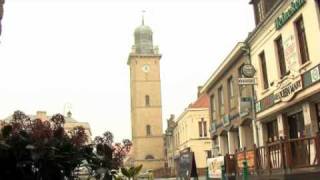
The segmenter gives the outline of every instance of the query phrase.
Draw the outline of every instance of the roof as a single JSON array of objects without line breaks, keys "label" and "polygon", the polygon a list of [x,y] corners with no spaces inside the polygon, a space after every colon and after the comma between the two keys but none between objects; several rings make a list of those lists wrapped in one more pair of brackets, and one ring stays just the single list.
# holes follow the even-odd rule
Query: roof
[{"label": "roof", "polygon": [[208,108],[209,106],[209,96],[206,94],[202,94],[196,101],[189,106],[189,108]]}]

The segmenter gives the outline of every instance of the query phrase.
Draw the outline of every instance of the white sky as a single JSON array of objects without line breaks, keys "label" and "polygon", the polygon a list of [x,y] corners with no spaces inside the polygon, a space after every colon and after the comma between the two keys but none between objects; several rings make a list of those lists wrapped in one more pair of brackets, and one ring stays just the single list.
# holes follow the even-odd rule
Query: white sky
[{"label": "white sky", "polygon": [[209,77],[232,49],[238,41],[242,41],[254,27],[254,20],[252,7],[248,4],[250,0],[118,0],[6,0],[0,48],[0,119],[4,118],[11,114],[18,109],[28,114],[35,114],[37,110],[46,110],[48,114],[63,113],[65,103],[72,103],[73,117],[79,121],[86,121],[90,123],[94,135],[98,135],[108,130],[113,132],[117,140],[124,138],[131,138],[130,115],[129,69],[126,63],[128,55],[133,44],[133,33],[135,28],[141,24],[141,11],[146,10],[145,23],[153,29],[154,35],[154,44],[159,46],[160,51],[163,55],[161,62],[163,114],[164,130],[166,120],[170,114],[179,115],[187,105],[196,99],[198,85],[202,85]]}]

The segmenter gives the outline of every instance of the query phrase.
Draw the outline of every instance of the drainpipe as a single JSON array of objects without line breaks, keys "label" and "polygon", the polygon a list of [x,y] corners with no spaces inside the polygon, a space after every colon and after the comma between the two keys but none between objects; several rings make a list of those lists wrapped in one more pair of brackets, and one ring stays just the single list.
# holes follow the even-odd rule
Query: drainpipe
[{"label": "drainpipe", "polygon": [[[256,113],[256,106],[255,108],[256,100],[256,96],[254,87],[254,83],[253,85],[251,85],[252,95],[252,99],[251,103],[252,105],[252,118],[253,124],[252,122],[253,127],[254,135],[255,142],[258,148],[260,146],[258,132],[257,126]],[[247,59],[245,63],[248,64],[252,65],[251,52],[250,46],[249,46],[247,41],[245,41],[245,47],[242,48],[242,49],[247,57]]]}]

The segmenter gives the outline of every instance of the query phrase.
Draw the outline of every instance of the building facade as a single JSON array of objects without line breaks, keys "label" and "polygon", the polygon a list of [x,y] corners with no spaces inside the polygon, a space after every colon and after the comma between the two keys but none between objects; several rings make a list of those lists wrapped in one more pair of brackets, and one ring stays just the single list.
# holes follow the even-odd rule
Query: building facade
[{"label": "building facade", "polygon": [[315,0],[288,0],[284,1],[275,1],[270,12],[265,12],[258,8],[260,2],[252,2],[256,10],[255,15],[263,14],[255,30],[248,38],[248,44],[251,49],[251,60],[257,71],[256,77],[258,81],[256,88],[257,98],[256,109],[257,115],[260,147],[268,142],[278,141],[280,137],[291,139],[314,136],[319,131],[320,115],[320,82],[319,84],[320,76],[319,72],[320,58],[319,48],[320,44],[320,26],[319,1]]},{"label": "building facade", "polygon": [[243,148],[252,149],[254,144],[254,137],[252,119],[252,85],[238,85],[238,79],[243,77],[241,70],[248,59],[248,55],[244,49],[246,47],[245,43],[238,43],[218,68],[204,85],[201,91],[210,97],[210,122],[211,126],[210,130],[213,141],[213,155],[217,156],[229,154],[233,154]]},{"label": "building facade", "polygon": [[161,91],[160,68],[160,60],[161,56],[158,51],[157,47],[153,47],[153,34],[151,28],[142,22],[142,25],[136,28],[134,35],[135,41],[132,51],[129,55],[128,62],[130,69],[131,106],[131,121],[132,131],[133,153],[133,160],[135,165],[143,164],[143,170],[147,170],[151,169],[155,170],[164,167],[164,147],[162,127],[162,114]]},{"label": "building facade", "polygon": [[197,100],[193,103],[189,105],[181,115],[175,119],[172,115],[168,121],[168,127],[165,134],[166,140],[166,157],[168,166],[174,173],[177,167],[179,158],[181,153],[188,152],[193,152],[194,154],[196,165],[198,170],[198,174],[204,175],[204,170],[207,166],[206,159],[211,157],[212,153],[212,143],[209,130],[210,125],[209,116],[209,100],[208,96],[204,94],[199,96]]}]

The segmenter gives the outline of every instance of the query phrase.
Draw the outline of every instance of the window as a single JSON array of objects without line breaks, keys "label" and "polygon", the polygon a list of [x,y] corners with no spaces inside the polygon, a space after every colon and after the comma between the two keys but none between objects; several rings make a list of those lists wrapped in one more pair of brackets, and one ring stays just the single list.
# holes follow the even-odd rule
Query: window
[{"label": "window", "polygon": [[268,142],[272,142],[277,140],[278,138],[278,127],[277,120],[272,120],[274,121],[269,122],[266,124],[267,128],[267,132],[268,134],[267,133],[268,138]]},{"label": "window", "polygon": [[200,120],[198,123],[199,133],[199,137],[202,137],[203,136],[202,127],[202,122]]},{"label": "window", "polygon": [[220,114],[221,115],[219,116],[224,115],[224,100],[223,91],[223,87],[222,86],[218,89],[219,101]]},{"label": "window", "polygon": [[207,137],[207,123],[205,120],[204,122],[202,118],[203,123],[203,127],[204,137]]},{"label": "window", "polygon": [[206,150],[207,158],[212,158],[212,151],[210,150]]},{"label": "window", "polygon": [[261,64],[261,70],[263,81],[263,85],[264,89],[265,89],[269,88],[269,84],[267,71],[266,62],[265,53],[263,52],[259,55]]},{"label": "window", "polygon": [[145,104],[146,106],[150,106],[150,99],[149,95],[146,95],[145,98]]},{"label": "window", "polygon": [[229,103],[230,109],[236,108],[235,107],[236,103],[235,105],[234,90],[234,82],[233,77],[230,77],[228,80],[228,89],[229,99]]},{"label": "window", "polygon": [[280,74],[282,79],[286,74],[287,72],[285,59],[283,45],[282,41],[282,37],[281,36],[275,40],[276,47],[278,58],[279,65],[280,69]]},{"label": "window", "polygon": [[151,160],[155,159],[153,155],[148,155],[144,158],[147,160]]},{"label": "window", "polygon": [[300,53],[301,63],[303,64],[309,61],[309,55],[307,43],[306,36],[305,28],[304,24],[303,19],[301,16],[295,23],[295,26],[297,34]]},{"label": "window", "polygon": [[200,137],[207,137],[207,122],[203,119],[205,118],[201,118],[201,121],[198,122],[199,134]]},{"label": "window", "polygon": [[215,98],[213,94],[210,99],[212,100],[210,100],[211,102],[210,106],[211,105],[212,120],[213,121],[217,120],[216,119],[216,109]]},{"label": "window", "polygon": [[150,136],[151,134],[151,127],[152,126],[148,125],[146,127],[146,132],[147,136]]}]

